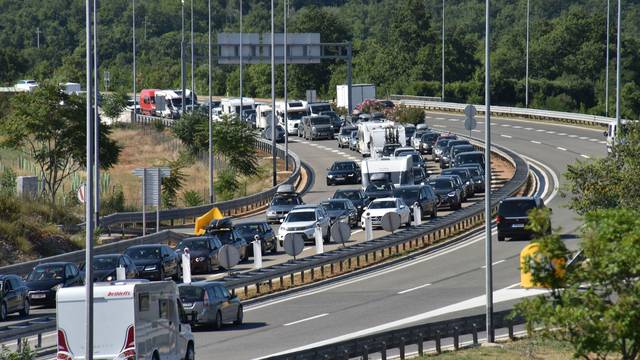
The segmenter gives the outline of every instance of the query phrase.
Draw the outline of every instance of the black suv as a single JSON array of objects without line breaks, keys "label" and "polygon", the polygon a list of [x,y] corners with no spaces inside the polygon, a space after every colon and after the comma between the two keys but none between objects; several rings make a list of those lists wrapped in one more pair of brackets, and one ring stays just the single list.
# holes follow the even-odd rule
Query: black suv
[{"label": "black suv", "polygon": [[176,281],[180,280],[181,274],[181,258],[173,249],[166,245],[151,244],[147,245],[138,245],[130,247],[124,253],[133,260],[137,267],[140,277],[144,279],[162,281],[169,277]]},{"label": "black suv", "polygon": [[26,284],[29,290],[29,300],[31,305],[43,305],[51,307],[55,307],[56,293],[60,288],[65,287],[78,286],[83,285],[81,274],[76,264],[69,262],[54,262],[36,265],[26,279]]},{"label": "black suv", "polygon": [[[271,226],[266,222],[256,221],[258,222],[249,222],[237,224],[234,227],[247,242],[254,241],[256,236],[261,240],[261,245],[262,253],[264,254],[268,251],[274,254],[277,252],[277,248],[276,237]],[[253,257],[253,246],[249,246],[249,252]]]},{"label": "black suv", "polygon": [[423,218],[427,215],[429,215],[433,218],[437,217],[437,210],[439,202],[439,198],[434,192],[430,185],[415,185],[411,186],[406,186],[396,187],[394,191],[394,197],[402,198],[410,208],[413,217],[413,206],[416,202],[421,210],[421,214]]},{"label": "black suv", "polygon": [[327,175],[326,182],[327,186],[335,185],[340,183],[345,184],[361,184],[361,171],[359,165],[354,161],[337,161],[332,164],[331,168],[327,169]]},{"label": "black suv", "polygon": [[30,311],[30,304],[27,286],[23,282],[21,278],[15,275],[0,275],[0,321],[5,321],[10,313],[19,312],[20,316],[25,317],[29,315]]},{"label": "black suv", "polygon": [[[527,227],[528,223],[528,213],[534,209],[541,209],[545,208],[543,200],[538,197],[511,197],[500,202],[496,219],[498,234],[498,241],[503,241],[507,238],[523,238],[527,239],[534,235]],[[551,229],[550,223],[548,229]]]},{"label": "black suv", "polygon": [[228,245],[234,246],[239,252],[241,261],[246,261],[249,257],[249,242],[253,239],[245,239],[233,225],[231,217],[220,219],[212,220],[206,231],[206,235],[213,235],[218,237],[223,246]]},{"label": "black suv", "polygon": [[180,256],[188,249],[190,257],[191,271],[194,273],[198,272],[203,273],[210,274],[219,267],[218,257],[217,257],[219,249],[223,246],[218,238],[214,236],[206,236],[202,236],[182,239],[175,249],[176,253]]}]

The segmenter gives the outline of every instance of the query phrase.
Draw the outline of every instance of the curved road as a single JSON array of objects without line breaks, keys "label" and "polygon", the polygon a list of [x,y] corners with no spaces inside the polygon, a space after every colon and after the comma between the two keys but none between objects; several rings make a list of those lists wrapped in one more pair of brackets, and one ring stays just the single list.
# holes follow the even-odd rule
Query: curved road
[{"label": "curved road", "polygon": [[[391,267],[307,291],[250,306],[245,309],[245,324],[239,327],[227,326],[220,331],[196,331],[197,352],[201,354],[215,354],[218,358],[251,359],[294,349],[311,344],[320,344],[417,322],[459,316],[461,311],[482,312],[484,289],[484,235],[470,235],[463,242]],[[556,124],[494,118],[492,132],[494,143],[504,146],[541,163],[549,188],[546,192],[547,197],[556,193],[555,188],[562,184],[562,174],[568,165],[579,159],[598,157],[606,154],[601,131]],[[494,282],[496,310],[510,307],[517,298],[538,293],[519,289],[518,254],[526,242],[517,241],[498,243],[494,235],[493,240]],[[548,204],[553,210],[553,224],[563,226],[563,233],[569,246],[575,247],[574,231],[580,225],[575,215],[564,207],[564,200],[555,196]],[[328,158],[325,150],[319,152],[320,145],[292,144],[292,148],[304,159],[313,158],[315,169],[325,169],[341,153],[330,151],[336,155]],[[464,133],[463,117],[449,114],[429,113],[428,123],[436,130],[449,130]],[[318,171],[316,185],[307,198],[309,202],[323,199],[327,195],[322,189],[323,172]],[[478,131],[472,132],[472,136],[483,138],[483,122],[480,118]],[[560,183],[554,182],[554,175]]]}]

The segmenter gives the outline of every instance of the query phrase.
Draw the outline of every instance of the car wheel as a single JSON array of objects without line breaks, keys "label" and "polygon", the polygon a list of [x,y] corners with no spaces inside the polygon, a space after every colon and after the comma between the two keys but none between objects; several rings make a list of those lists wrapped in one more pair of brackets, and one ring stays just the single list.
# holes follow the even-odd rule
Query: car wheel
[{"label": "car wheel", "polygon": [[23,304],[23,308],[21,312],[20,310],[20,315],[23,317],[28,317],[30,313],[30,303],[28,299],[25,299]]},{"label": "car wheel", "polygon": [[213,271],[213,269],[210,258],[207,262],[207,265],[206,270],[207,274],[211,274]]},{"label": "car wheel", "polygon": [[272,253],[270,254],[276,254],[277,252],[277,244],[274,240],[273,245],[273,246],[270,252]]},{"label": "car wheel", "polygon": [[331,186],[332,185],[330,181],[328,180],[327,179],[326,184],[327,186]]},{"label": "car wheel", "polygon": [[160,360],[160,357],[158,353],[157,352],[153,354],[152,359],[153,360]]},{"label": "car wheel", "polygon": [[215,322],[214,322],[213,326],[215,330],[218,330],[222,328],[222,316],[220,311],[219,310],[216,314]]},{"label": "car wheel", "polygon": [[0,321],[5,321],[7,317],[8,313],[7,307],[6,303],[3,302],[0,307]]},{"label": "car wheel", "polygon": [[187,350],[185,357],[185,360],[195,360],[195,354],[194,349],[192,344],[189,344]]},{"label": "car wheel", "polygon": [[234,322],[234,325],[242,325],[243,321],[243,310],[242,306],[239,306],[238,309],[236,319]]},{"label": "car wheel", "polygon": [[502,235],[498,234],[498,241],[503,242],[501,241],[505,241],[505,237]]},{"label": "car wheel", "polygon": [[180,266],[179,266],[176,271],[176,274],[173,275],[172,278],[175,282],[178,282],[180,280],[181,276]]}]

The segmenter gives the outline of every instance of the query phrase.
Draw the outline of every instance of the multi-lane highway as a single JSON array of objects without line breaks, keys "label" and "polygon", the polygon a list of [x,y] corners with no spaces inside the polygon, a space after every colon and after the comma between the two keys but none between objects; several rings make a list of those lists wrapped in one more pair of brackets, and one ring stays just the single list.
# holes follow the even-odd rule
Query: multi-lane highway
[{"label": "multi-lane highway", "polygon": [[[244,326],[238,327],[226,327],[221,331],[200,331],[195,334],[198,353],[215,354],[220,358],[239,359],[251,359],[294,349],[316,343],[331,341],[422,321],[459,316],[458,311],[482,311],[482,298],[476,298],[484,293],[483,249],[484,239],[483,235],[473,235],[456,244],[386,269],[247,307]],[[562,227],[569,246],[576,247],[575,230],[580,225],[574,214],[564,207],[565,203],[557,194],[557,187],[562,184],[562,175],[567,165],[581,159],[604,156],[606,152],[601,131],[556,124],[494,118],[492,132],[494,143],[507,147],[530,159],[543,171],[547,188],[544,193],[553,212],[553,224]],[[519,241],[498,243],[494,236],[494,286],[497,291],[495,297],[497,309],[510,306],[518,297],[536,294],[518,288],[519,275],[517,255],[526,243]],[[313,161],[317,178],[322,179],[324,171],[337,156],[352,157],[329,150],[334,156],[330,158],[320,146],[331,147],[323,142],[316,145],[297,143],[291,146],[305,161]],[[435,129],[467,133],[460,116],[434,113],[426,120]],[[327,190],[318,181],[306,199],[313,201],[325,198]],[[471,133],[473,137],[483,138],[483,122],[480,118],[478,130]]]}]

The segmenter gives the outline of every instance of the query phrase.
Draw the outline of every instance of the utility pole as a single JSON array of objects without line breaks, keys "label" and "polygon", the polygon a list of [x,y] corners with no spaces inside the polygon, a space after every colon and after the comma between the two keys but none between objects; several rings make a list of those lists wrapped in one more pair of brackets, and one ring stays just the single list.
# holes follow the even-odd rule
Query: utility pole
[{"label": "utility pole", "polygon": [[92,115],[93,107],[93,99],[92,82],[93,78],[92,53],[92,27],[91,18],[93,10],[91,0],[85,0],[85,6],[86,10],[85,19],[86,51],[85,55],[86,63],[86,174],[85,209],[85,262],[86,266],[85,271],[85,327],[85,359],[89,360],[93,360],[93,270],[92,266],[94,225],[92,213],[93,213],[93,132],[94,128]]},{"label": "utility pole", "polygon": [[621,23],[621,0],[617,0],[617,31],[616,70],[616,133],[620,132],[621,126],[620,96],[621,88]]},{"label": "utility pole", "polygon": [[191,35],[190,40],[191,38],[191,88],[190,97],[192,106],[191,111],[193,111],[193,107],[195,103],[195,94],[194,96],[195,88],[195,62],[194,29],[194,19],[193,0],[191,0]]},{"label": "utility pole", "polygon": [[287,43],[287,28],[288,6],[288,0],[284,0],[284,117],[285,139],[285,170],[288,171],[289,166],[288,153],[289,155],[288,144],[288,102],[287,79],[287,49],[288,51]]},{"label": "utility pole", "polygon": [[40,49],[40,34],[41,32],[38,26],[36,31],[37,39],[37,48]]},{"label": "utility pole", "polygon": [[605,117],[609,114],[608,109],[609,101],[608,103],[609,95],[609,65],[610,49],[609,51],[610,43],[610,38],[609,40],[610,32],[610,0],[607,0],[607,6],[606,29],[606,59],[605,64],[606,62],[605,69]]},{"label": "utility pole", "polygon": [[182,4],[181,9],[182,26],[181,33],[181,85],[182,91],[181,100],[182,114],[186,113],[185,112],[186,106],[185,107],[186,101],[186,68],[185,61],[184,32],[184,0],[182,0],[181,3]]},{"label": "utility pole", "polygon": [[93,6],[94,10],[93,15],[93,67],[93,79],[94,83],[93,88],[93,106],[94,110],[93,114],[94,128],[94,169],[93,167],[94,175],[94,185],[93,189],[94,193],[94,216],[95,226],[99,228],[100,192],[100,171],[99,166],[100,162],[99,157],[99,152],[100,146],[99,137],[100,121],[98,107],[99,78],[98,63],[97,20],[98,4],[98,0],[93,0]]},{"label": "utility pole", "polygon": [[484,215],[485,219],[485,265],[486,307],[486,319],[487,343],[493,343],[495,339],[493,325],[493,295],[492,272],[492,242],[491,219],[491,206],[490,202],[491,196],[491,137],[490,116],[491,112],[490,107],[491,103],[490,98],[490,93],[491,89],[490,84],[490,0],[485,0],[485,108],[485,208]]},{"label": "utility pole", "polygon": [[211,0],[208,0],[208,92],[209,96],[208,117],[209,143],[208,153],[209,169],[209,199],[210,203],[215,203],[214,184],[213,180],[214,176],[213,146],[212,141],[212,73],[211,30]]},{"label": "utility pole", "polygon": [[136,112],[136,95],[137,97],[136,88],[136,34],[135,19],[136,21],[135,12],[135,0],[132,0],[132,30],[133,28],[132,35],[132,49],[133,55],[132,78],[133,97],[134,107],[134,117]]},{"label": "utility pole", "polygon": [[274,13],[274,0],[271,0],[271,83],[272,121],[271,125],[272,127],[272,151],[273,173],[273,186],[276,186],[277,182],[277,172],[276,149],[276,127],[277,123],[275,119],[275,54]]},{"label": "utility pole", "polygon": [[529,98],[529,83],[528,85],[529,77],[529,49],[530,27],[530,0],[527,0],[526,21],[526,63],[525,86],[525,107],[528,108]]},{"label": "utility pole", "polygon": [[243,2],[244,1],[240,0],[240,43],[239,49],[240,71],[240,109],[239,120],[243,120],[243,76]]},{"label": "utility pole", "polygon": [[441,63],[442,71],[442,91],[441,100],[445,102],[445,0],[442,0],[442,44],[441,48],[442,56],[442,65]]}]

